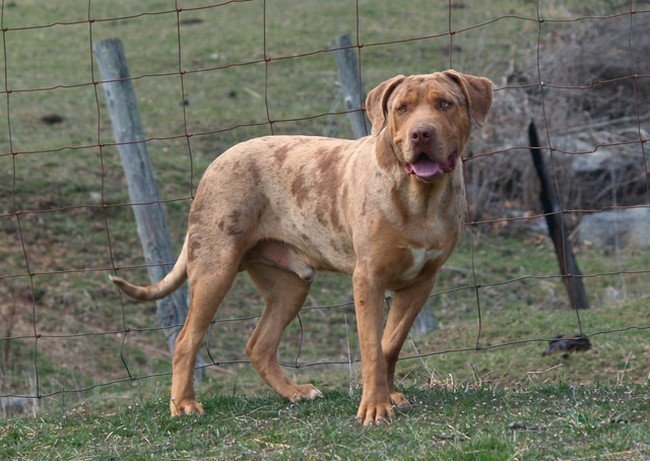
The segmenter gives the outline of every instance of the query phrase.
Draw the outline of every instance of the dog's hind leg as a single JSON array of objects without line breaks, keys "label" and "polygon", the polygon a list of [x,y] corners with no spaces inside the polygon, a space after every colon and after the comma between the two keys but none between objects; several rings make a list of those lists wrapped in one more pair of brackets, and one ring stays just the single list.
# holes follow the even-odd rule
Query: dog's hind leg
[{"label": "dog's hind leg", "polygon": [[265,305],[263,313],[255,329],[247,342],[246,350],[254,366],[265,381],[280,395],[294,402],[304,399],[311,399],[322,396],[321,392],[311,384],[299,385],[292,381],[284,372],[279,364],[277,354],[279,342],[282,334],[285,329],[298,313],[304,302],[310,288],[311,282],[303,280],[295,274],[260,262],[247,267],[248,273],[265,300]]},{"label": "dog's hind leg", "polygon": [[[216,268],[212,266],[208,269],[196,270],[193,277],[190,271],[190,307],[185,323],[177,338],[175,348],[172,366],[173,370],[170,409],[172,416],[184,414],[203,414],[203,409],[200,403],[195,400],[193,380],[193,375],[197,354],[202,340],[222,300],[230,288],[235,277],[237,265],[234,261],[231,265],[221,264]],[[229,260],[225,257],[222,261]]]}]

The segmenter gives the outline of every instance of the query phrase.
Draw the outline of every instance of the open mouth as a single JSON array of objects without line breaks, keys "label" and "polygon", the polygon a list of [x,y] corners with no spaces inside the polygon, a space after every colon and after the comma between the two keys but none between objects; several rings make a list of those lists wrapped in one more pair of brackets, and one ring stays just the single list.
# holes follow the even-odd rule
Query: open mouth
[{"label": "open mouth", "polygon": [[454,171],[456,165],[457,157],[456,152],[453,152],[447,159],[445,162],[437,162],[429,158],[428,154],[421,153],[415,161],[411,163],[406,162],[404,166],[406,174],[413,174],[422,179],[431,179]]}]

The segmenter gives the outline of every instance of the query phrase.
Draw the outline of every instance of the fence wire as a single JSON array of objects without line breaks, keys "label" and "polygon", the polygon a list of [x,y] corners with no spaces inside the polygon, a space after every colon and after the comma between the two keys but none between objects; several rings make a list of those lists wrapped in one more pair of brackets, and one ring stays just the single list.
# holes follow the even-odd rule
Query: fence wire
[{"label": "fence wire", "polygon": [[[116,213],[149,203],[116,202],[109,197],[107,155],[120,144],[113,142],[102,96],[92,46],[97,40],[97,27],[111,24],[116,27],[147,18],[164,18],[164,25],[175,30],[175,43],[160,43],[176,56],[158,70],[135,74],[131,81],[155,84],[169,78],[176,79],[181,129],[173,133],[150,133],[147,144],[181,142],[187,164],[185,193],[176,193],[159,201],[169,206],[186,206],[191,203],[201,171],[197,171],[200,141],[226,135],[236,139],[238,131],[266,129],[269,134],[277,134],[281,125],[346,116],[349,110],[333,110],[299,115],[276,109],[270,79],[283,77],[274,66],[280,63],[300,63],[321,55],[330,56],[338,49],[327,46],[293,53],[277,54],[269,44],[270,21],[269,12],[274,0],[237,0],[200,4],[175,0],[169,7],[153,10],[134,10],[125,15],[97,16],[95,1],[88,0],[84,14],[73,19],[53,17],[44,22],[14,24],[11,13],[24,4],[3,0],[0,15],[2,35],[2,90],[5,138],[0,153],[5,184],[0,191],[11,196],[0,208],[0,226],[8,233],[15,228],[22,267],[0,265],[0,281],[11,294],[14,306],[3,306],[6,323],[16,316],[16,293],[9,283],[27,283],[21,306],[30,306],[30,330],[16,335],[7,323],[0,330],[0,346],[6,351],[17,343],[31,342],[31,368],[20,380],[32,382],[30,391],[16,389],[5,371],[0,396],[34,399],[83,393],[99,387],[169,375],[169,372],[139,374],[132,371],[126,350],[127,340],[137,334],[156,333],[180,326],[156,327],[130,321],[126,302],[121,293],[112,287],[87,295],[88,301],[100,296],[116,298],[120,327],[74,332],[49,332],[40,327],[44,308],[39,302],[41,280],[55,283],[58,276],[85,278],[91,275],[143,270],[147,264],[122,264],[124,248],[116,248]],[[403,352],[400,361],[443,354],[493,349],[535,342],[548,342],[550,337],[522,338],[495,344],[483,343],[484,290],[528,281],[561,280],[563,276],[530,274],[493,281],[480,281],[475,262],[480,227],[529,221],[555,213],[565,217],[615,210],[650,208],[646,144],[648,139],[642,123],[647,120],[648,103],[639,93],[637,84],[650,76],[639,71],[634,58],[633,22],[650,17],[646,2],[624,2],[605,15],[555,16],[544,14],[545,2],[537,1],[532,15],[502,14],[472,24],[459,20],[473,4],[447,1],[447,30],[422,35],[397,37],[388,34],[382,39],[364,40],[369,5],[350,0],[349,15],[353,15],[352,47],[358,58],[358,73],[364,83],[376,57],[369,56],[374,49],[386,53],[405,45],[417,47],[443,44],[449,67],[463,71],[458,42],[460,38],[514,21],[534,24],[535,74],[530,82],[496,81],[495,96],[510,91],[531,91],[539,97],[542,113],[538,119],[544,151],[548,152],[553,172],[561,168],[557,155],[586,156],[607,149],[638,146],[646,190],[645,204],[610,203],[594,208],[577,208],[562,204],[561,211],[509,216],[482,216],[472,213],[475,207],[468,194],[466,231],[471,257],[469,283],[453,286],[438,285],[431,297],[436,298],[459,292],[472,292],[477,316],[477,331],[474,343],[465,347],[431,351]],[[547,81],[541,57],[547,44],[547,27],[619,20],[627,17],[627,49],[618,50],[630,56],[628,75],[579,83]],[[632,86],[635,106],[626,123],[636,132],[634,139],[597,143],[592,149],[576,150],[554,145],[547,100],[549,90],[592,91],[597,87],[616,84]],[[188,79],[198,75],[218,78],[221,72],[237,68],[252,69],[263,65],[263,92],[257,95],[263,104],[263,120],[241,120],[228,126],[220,126],[218,119],[211,130],[195,123],[185,103]],[[92,105],[96,121],[92,143],[71,132],[65,145],[42,147],[17,138],[15,125],[22,116],[20,101],[23,96],[44,95],[55,97],[63,91],[88,91],[92,95],[84,102]],[[225,62],[208,65],[186,59],[188,20],[202,12],[219,12],[236,4],[254,4],[258,9],[247,20],[260,25],[262,39],[258,50],[250,50],[253,60],[234,54]],[[25,85],[15,72],[12,56],[25,34],[37,36],[55,28],[75,30],[86,27],[87,71],[80,68],[76,74],[77,82],[48,81],[45,85]],[[43,385],[43,363],[39,358],[53,341],[111,338],[121,338],[120,355],[124,375],[87,385],[51,389]],[[24,171],[24,159],[47,156],[55,163],[67,161],[65,155],[88,156],[90,152],[97,156],[95,173],[100,179],[99,196],[93,201],[66,204],[23,205],[18,197],[25,193],[19,178],[44,172]],[[96,237],[101,235],[106,252],[101,263],[66,267],[38,262],[34,255],[49,248],[33,242],[47,216],[81,211]],[[300,320],[298,352],[294,360],[282,363],[284,367],[350,366],[360,360],[343,351],[336,358],[305,360],[300,352],[307,313],[326,311],[348,312],[353,306],[352,301],[339,304],[305,307]],[[468,167],[502,154],[531,148],[514,140],[510,144],[473,153],[462,159]],[[583,279],[633,275],[648,278],[650,267],[617,267],[614,260],[610,266],[601,271],[582,274]],[[590,337],[650,329],[645,313],[636,325],[585,332],[577,308],[575,313],[578,332]],[[249,359],[225,357],[210,345],[210,332],[207,345],[208,367],[247,363]],[[214,319],[212,326],[256,321],[258,315]],[[553,186],[562,198],[561,179],[555,176]],[[81,172],[69,171],[68,181],[73,182]],[[69,251],[83,253],[84,249],[70,246]],[[32,191],[48,195],[56,191]],[[68,314],[59,311],[63,323]],[[63,47],[59,59],[64,59],[66,51]]]}]

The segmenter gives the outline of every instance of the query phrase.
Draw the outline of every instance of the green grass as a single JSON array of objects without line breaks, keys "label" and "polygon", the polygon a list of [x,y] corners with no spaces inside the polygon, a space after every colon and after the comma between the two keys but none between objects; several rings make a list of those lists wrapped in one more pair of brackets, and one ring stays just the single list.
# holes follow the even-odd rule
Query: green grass
[{"label": "green grass", "polygon": [[371,429],[359,427],[352,418],[360,395],[335,391],[327,392],[322,400],[291,405],[276,397],[243,398],[234,396],[214,395],[205,400],[206,416],[171,419],[167,413],[165,399],[136,401],[116,412],[105,413],[81,409],[67,414],[42,418],[16,418],[0,429],[0,455],[4,459],[104,459],[108,458],[131,459],[206,459],[429,459],[438,460],[461,459],[645,459],[650,455],[648,413],[650,409],[647,386],[637,385],[585,387],[553,384],[509,391],[481,386],[461,391],[408,389],[407,393],[414,403],[411,407],[399,411],[390,423]]},{"label": "green grass", "polygon": [[[644,277],[627,275],[628,300],[622,303],[608,302],[606,295],[607,284],[595,284],[591,290],[593,309],[579,313],[582,331],[593,336],[594,350],[567,362],[555,357],[540,357],[547,340],[558,334],[576,334],[580,332],[577,313],[566,307],[564,288],[558,278],[525,280],[479,289],[482,321],[478,346],[489,348],[523,340],[538,341],[472,353],[479,333],[476,301],[471,274],[471,255],[462,244],[441,275],[438,287],[443,293],[432,296],[428,309],[432,309],[438,324],[437,329],[406,344],[402,355],[435,354],[423,361],[409,360],[400,365],[401,377],[405,385],[421,385],[431,379],[445,382],[451,374],[455,382],[499,381],[500,385],[512,386],[529,379],[542,382],[554,379],[582,383],[617,382],[624,369],[629,381],[644,382],[649,370],[643,359],[648,354],[647,330],[633,330],[607,334],[598,334],[631,326],[644,327],[650,325],[647,295],[643,296]],[[41,338],[38,343],[40,393],[49,393],[82,388],[113,380],[128,379],[122,356],[133,375],[143,377],[151,373],[168,373],[169,365],[162,335],[158,332],[130,331],[122,348],[122,334],[65,338]],[[349,362],[358,360],[356,325],[350,298],[351,290],[349,277],[333,274],[318,274],[307,307],[341,305],[331,309],[308,309],[301,313],[302,329],[296,321],[288,328],[282,343],[281,359],[290,365],[297,359],[302,366],[325,361]],[[211,354],[217,361],[246,360],[244,344],[257,319],[222,324],[225,319],[259,315],[262,301],[246,276],[241,275],[215,318],[217,322],[211,329],[202,353],[206,358]],[[486,281],[510,280],[526,274],[543,275],[554,274],[555,260],[543,246],[534,247],[514,239],[491,239],[477,243],[474,260],[479,277],[499,273]],[[230,365],[223,371],[210,369],[207,388],[216,386],[227,391],[234,387],[249,396],[266,389],[249,365]],[[25,374],[33,377],[33,338],[8,343],[8,356],[19,393],[33,394],[35,389],[20,382]],[[104,281],[79,286],[68,296],[70,325],[66,326],[69,333],[88,331],[81,321],[97,325],[97,320],[83,310],[83,302],[99,289],[106,289]],[[350,374],[346,366],[308,368],[294,372],[329,389],[350,386]],[[128,302],[125,307],[126,325],[133,329],[153,327],[153,305]],[[647,253],[630,252],[624,256],[626,263],[634,267],[647,267]],[[57,313],[38,305],[39,321],[58,325]],[[592,261],[600,265],[606,253],[598,259],[593,251],[582,267],[588,273],[593,272]],[[114,390],[109,386],[89,394],[107,399]],[[120,330],[122,326],[117,315],[114,324],[94,331]],[[66,396],[68,406],[87,396],[83,393]],[[44,409],[59,406],[57,397],[43,402]],[[442,350],[470,350],[439,355]],[[106,315],[119,314],[121,309],[114,307]],[[357,368],[351,371],[356,385]],[[459,291],[444,292],[457,286]]]}]

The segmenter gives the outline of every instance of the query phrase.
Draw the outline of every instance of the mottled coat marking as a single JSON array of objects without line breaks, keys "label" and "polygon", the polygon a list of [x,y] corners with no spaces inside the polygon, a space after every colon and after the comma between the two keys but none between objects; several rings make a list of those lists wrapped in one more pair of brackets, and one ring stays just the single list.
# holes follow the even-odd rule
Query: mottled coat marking
[{"label": "mottled coat marking", "polygon": [[[262,378],[276,391],[293,402],[323,396],[312,384],[298,384],[289,379],[278,363],[277,350],[281,334],[301,309],[317,270],[340,271],[352,276],[362,363],[363,392],[356,419],[364,425],[373,425],[393,416],[392,406],[408,405],[408,400],[395,389],[394,374],[398,355],[413,322],[433,288],[437,272],[450,255],[461,234],[466,206],[461,157],[473,122],[484,123],[492,102],[492,88],[490,80],[450,71],[426,75],[397,76],[380,84],[367,95],[366,110],[372,124],[372,135],[355,141],[308,136],[272,136],[254,139],[238,144],[217,158],[204,173],[191,209],[185,243],[175,267],[161,282],[142,288],[115,277],[114,282],[132,298],[148,300],[164,297],[190,279],[190,310],[176,343],[170,405],[172,415],[204,412],[194,395],[193,377],[196,355],[209,324],[238,271],[247,271],[266,301],[264,311],[245,348]],[[395,296],[382,332],[384,291],[394,290]]]}]

